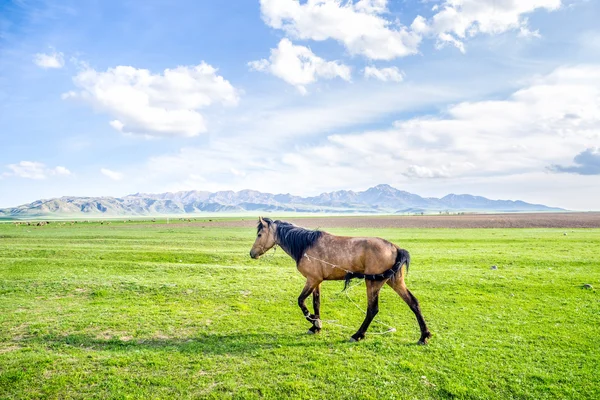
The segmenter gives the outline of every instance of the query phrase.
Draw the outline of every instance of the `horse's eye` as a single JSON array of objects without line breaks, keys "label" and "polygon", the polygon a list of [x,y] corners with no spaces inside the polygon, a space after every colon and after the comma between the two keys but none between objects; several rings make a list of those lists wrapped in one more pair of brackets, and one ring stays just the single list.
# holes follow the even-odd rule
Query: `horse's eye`
[{"label": "horse's eye", "polygon": [[263,234],[258,234],[259,239],[262,235]]}]

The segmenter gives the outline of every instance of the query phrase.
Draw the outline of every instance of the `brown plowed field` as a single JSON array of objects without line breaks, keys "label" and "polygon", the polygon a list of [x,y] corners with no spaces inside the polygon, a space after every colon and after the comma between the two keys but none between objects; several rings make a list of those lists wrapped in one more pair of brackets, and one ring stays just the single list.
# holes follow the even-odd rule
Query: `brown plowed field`
[{"label": "brown plowed field", "polygon": [[[600,212],[593,212],[585,213],[574,212],[572,213],[530,213],[441,215],[405,216],[353,216],[282,218],[285,220],[306,228],[449,228],[600,228]],[[239,220],[217,220],[193,221],[189,223],[177,223],[170,225],[214,227],[256,227],[256,219],[247,217]]]}]

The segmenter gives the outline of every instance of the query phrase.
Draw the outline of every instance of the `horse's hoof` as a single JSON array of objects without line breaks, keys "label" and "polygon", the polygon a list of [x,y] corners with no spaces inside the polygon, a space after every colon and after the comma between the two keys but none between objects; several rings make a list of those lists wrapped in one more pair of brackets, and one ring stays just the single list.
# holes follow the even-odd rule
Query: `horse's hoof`
[{"label": "horse's hoof", "polygon": [[429,332],[428,332],[424,335],[422,335],[422,336],[418,342],[418,345],[425,345],[428,343],[428,339],[432,337],[431,333]]},{"label": "horse's hoof", "polygon": [[309,331],[308,329],[307,334],[312,335],[314,335],[316,333],[310,330]]},{"label": "horse's hoof", "polygon": [[322,327],[322,323],[320,319],[318,319],[314,321],[314,325],[317,329],[321,329]]},{"label": "horse's hoof", "polygon": [[352,342],[357,342],[364,339],[364,335],[362,336],[352,336],[350,340]]}]

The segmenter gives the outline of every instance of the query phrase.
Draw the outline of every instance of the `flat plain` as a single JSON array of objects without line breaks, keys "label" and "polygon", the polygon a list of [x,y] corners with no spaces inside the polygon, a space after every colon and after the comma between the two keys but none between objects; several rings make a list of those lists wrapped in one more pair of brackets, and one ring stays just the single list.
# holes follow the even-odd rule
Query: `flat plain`
[{"label": "flat plain", "polygon": [[[411,251],[412,261],[406,284],[417,297],[434,336],[428,346],[415,345],[420,333],[412,312],[388,286],[382,290],[379,314],[362,343],[347,341],[363,320],[366,300],[364,284],[357,281],[348,292],[342,292],[342,282],[324,282],[322,304],[323,332],[313,337],[305,333],[308,326],[295,301],[304,283],[292,260],[279,250],[254,261],[247,256],[255,236],[255,220],[235,218],[158,221],[63,224],[57,221],[43,227],[0,223],[0,398],[394,398],[411,399],[600,398],[598,371],[600,364],[600,231],[597,227],[598,214],[558,214],[554,216],[519,215],[316,218],[295,218],[296,224],[344,235],[383,237]],[[391,325],[397,332],[385,333]]]}]

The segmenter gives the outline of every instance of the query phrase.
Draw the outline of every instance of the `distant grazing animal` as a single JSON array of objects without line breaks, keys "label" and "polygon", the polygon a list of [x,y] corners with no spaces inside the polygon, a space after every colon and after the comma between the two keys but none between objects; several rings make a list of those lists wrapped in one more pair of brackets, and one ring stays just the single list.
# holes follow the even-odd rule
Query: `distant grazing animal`
[{"label": "distant grazing animal", "polygon": [[[306,283],[298,299],[298,304],[307,320],[312,324],[309,333],[319,333],[322,327],[320,316],[320,283],[325,280],[345,280],[347,286],[352,278],[364,278],[366,282],[368,305],[366,316],[358,331],[351,337],[351,341],[358,341],[364,338],[366,331],[378,311],[378,301],[380,288],[386,283],[395,290],[415,314],[421,330],[421,335],[418,344],[426,344],[431,336],[420,309],[419,302],[407,288],[404,281],[405,271],[408,272],[410,257],[407,251],[383,239],[371,237],[350,237],[336,236],[323,231],[305,229],[284,221],[259,218],[257,229],[257,236],[249,256],[256,259],[278,244],[287,254],[295,260],[299,271],[306,279]],[[313,297],[314,314],[311,314],[305,304],[305,300],[311,293]]]}]

